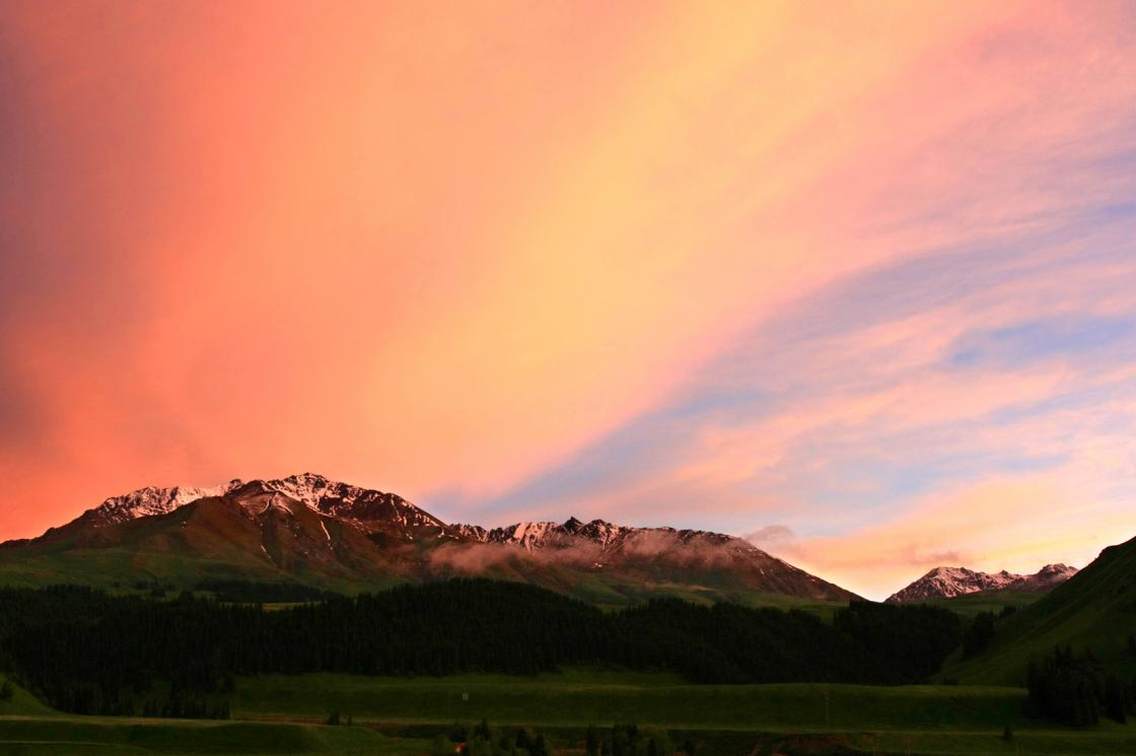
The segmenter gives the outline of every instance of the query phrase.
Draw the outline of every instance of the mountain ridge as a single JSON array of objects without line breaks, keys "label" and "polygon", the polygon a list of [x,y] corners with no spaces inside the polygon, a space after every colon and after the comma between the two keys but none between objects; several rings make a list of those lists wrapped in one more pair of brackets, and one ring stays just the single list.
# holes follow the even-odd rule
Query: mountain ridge
[{"label": "mountain ridge", "polygon": [[1031,593],[1043,593],[1064,582],[1077,573],[1077,569],[1064,564],[1047,564],[1035,573],[1023,575],[1009,572],[1005,570],[995,573],[988,573],[961,567],[936,567],[886,599],[885,603],[911,603],[935,599],[948,598],[985,592],[1016,591]]},{"label": "mountain ridge", "polygon": [[456,575],[482,575],[542,585],[602,603],[626,603],[656,594],[715,600],[744,600],[758,594],[776,594],[809,600],[844,601],[858,596],[774,557],[738,537],[705,531],[618,525],[601,519],[525,522],[495,528],[447,523],[396,494],[355,486],[309,472],[277,479],[233,480],[215,487],[148,487],[107,499],[65,525],[50,529],[38,538],[0,545],[0,581],[8,571],[22,574],[25,581],[57,580],[87,582],[105,578],[85,565],[111,563],[121,576],[145,567],[153,576],[248,577],[259,580],[298,580],[323,587],[347,584],[355,591],[392,582],[420,581]]}]

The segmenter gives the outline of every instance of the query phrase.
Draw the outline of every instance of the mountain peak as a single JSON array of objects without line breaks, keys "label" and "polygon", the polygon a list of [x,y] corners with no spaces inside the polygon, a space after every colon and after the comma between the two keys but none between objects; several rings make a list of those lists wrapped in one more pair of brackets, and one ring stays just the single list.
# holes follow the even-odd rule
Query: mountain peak
[{"label": "mountain peak", "polygon": [[209,487],[162,487],[150,486],[122,495],[109,498],[96,507],[84,513],[73,523],[100,528],[143,517],[167,514],[197,500],[212,497],[232,497],[241,499],[268,493],[283,495],[325,516],[333,516],[353,523],[361,530],[368,533],[384,532],[397,534],[401,540],[414,540],[413,532],[423,528],[433,532],[441,532],[446,526],[442,521],[395,494],[365,488],[333,480],[317,473],[304,472],[277,479],[231,480],[227,483]]},{"label": "mountain peak", "polygon": [[131,550],[153,542],[188,564],[223,553],[235,559],[225,567],[234,574],[277,580],[286,575],[315,579],[354,580],[363,586],[390,579],[421,580],[452,574],[501,574],[562,589],[576,576],[584,583],[597,580],[621,596],[628,586],[662,592],[687,583],[707,595],[732,595],[731,591],[755,591],[822,599],[847,600],[854,595],[771,556],[741,539],[723,534],[663,527],[632,527],[597,518],[586,522],[574,515],[563,521],[524,521],[490,530],[474,525],[449,525],[396,494],[350,485],[310,471],[275,479],[234,480],[211,487],[148,487],[106,500],[67,525],[11,548],[39,549],[46,543],[62,548],[116,548],[115,556],[129,559]]},{"label": "mountain peak", "polygon": [[911,603],[941,598],[947,598],[979,592],[1009,590],[1027,592],[1044,592],[1067,579],[1078,571],[1074,568],[1061,564],[1043,566],[1037,573],[1030,575],[1020,575],[1004,570],[992,574],[973,570],[965,567],[952,567],[942,566],[934,568],[920,578],[888,598],[887,603]]}]

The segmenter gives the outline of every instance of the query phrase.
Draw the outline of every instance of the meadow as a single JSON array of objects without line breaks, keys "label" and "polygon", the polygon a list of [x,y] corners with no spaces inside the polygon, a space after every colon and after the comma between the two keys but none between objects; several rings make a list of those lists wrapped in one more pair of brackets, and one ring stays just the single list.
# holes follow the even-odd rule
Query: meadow
[{"label": "meadow", "polygon": [[[1029,721],[1023,714],[1025,692],[1017,688],[925,685],[891,687],[809,684],[747,685],[692,685],[671,674],[571,669],[535,676],[465,675],[437,678],[400,678],[335,675],[268,676],[238,679],[231,722],[57,715],[19,689],[11,702],[0,704],[0,754],[317,754],[430,754],[433,739],[459,723],[473,724],[484,718],[498,728],[525,726],[545,733],[558,753],[581,753],[586,726],[628,722],[669,730],[673,743],[693,742],[699,754],[800,753],[824,752],[960,754],[999,753],[1136,753],[1136,728],[1105,723],[1088,731]],[[334,710],[353,725],[329,726],[323,724]],[[1002,738],[1007,724],[1013,733],[1010,741]]]}]

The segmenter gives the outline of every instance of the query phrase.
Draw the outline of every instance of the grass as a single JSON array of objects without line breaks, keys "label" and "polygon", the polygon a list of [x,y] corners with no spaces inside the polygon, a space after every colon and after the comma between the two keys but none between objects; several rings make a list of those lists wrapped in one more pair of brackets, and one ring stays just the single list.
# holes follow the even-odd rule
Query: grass
[{"label": "grass", "polygon": [[422,752],[425,741],[392,738],[363,727],[328,727],[299,723],[230,722],[81,717],[55,717],[51,718],[0,718],[0,754],[59,754],[63,753],[92,754],[146,753],[167,754],[386,754]]},{"label": "grass", "polygon": [[[13,716],[50,716],[56,712],[46,706],[26,691],[13,682],[13,697],[9,700],[0,700],[0,717]],[[3,675],[0,675],[0,684],[6,679]]]},{"label": "grass", "polygon": [[1136,656],[1127,650],[1127,637],[1136,631],[1136,538],[1126,543],[1106,549],[1099,558],[1072,578],[1035,602],[999,623],[995,640],[987,651],[971,659],[963,660],[957,656],[944,667],[943,676],[975,684],[1013,684],[1022,682],[1030,659],[1051,653],[1056,645],[1071,645],[1078,654],[1090,649],[1096,658],[1124,676],[1136,674]]},{"label": "grass", "polygon": [[233,704],[234,716],[244,718],[283,716],[319,720],[333,710],[351,713],[358,722],[440,723],[486,719],[492,722],[541,726],[582,726],[627,721],[678,728],[709,729],[770,729],[778,732],[805,729],[918,728],[999,729],[1008,723],[1025,726],[1021,713],[1026,694],[1021,689],[947,686],[874,687],[870,686],[802,684],[754,685],[692,685],[668,674],[573,671],[527,678],[471,675],[440,678],[391,678],[336,675],[269,676],[239,679]]},{"label": "grass", "polygon": [[1012,591],[987,591],[949,598],[933,600],[926,602],[932,605],[948,609],[966,617],[972,617],[983,612],[992,612],[997,615],[1007,606],[1022,609],[1036,602],[1044,594]]},{"label": "grass", "polygon": [[[493,675],[467,675],[442,678],[375,678],[341,675],[268,676],[238,680],[233,721],[224,722],[67,716],[54,713],[21,691],[0,718],[0,754],[421,754],[429,753],[432,738],[456,722],[473,723],[485,718],[498,727],[525,725],[545,733],[560,753],[579,753],[586,726],[633,720],[642,726],[669,730],[675,743],[693,740],[703,754],[796,753],[830,752],[939,754],[1094,753],[1136,754],[1136,725],[1122,726],[1109,723],[1087,730],[1060,729],[1023,718],[1024,691],[1014,688],[967,686],[924,686],[884,687],[808,684],[722,686],[689,684],[672,674],[570,668],[561,673],[522,678]],[[328,727],[321,724],[332,710],[352,715],[356,726]],[[1013,727],[1014,739],[1005,742],[1000,736],[1006,723]]]},{"label": "grass", "polygon": [[[835,752],[842,748],[864,753],[1136,753],[1136,726],[1103,725],[1083,732],[1028,720],[1023,713],[1025,692],[1017,688],[972,686],[915,686],[887,687],[811,684],[745,685],[692,685],[673,675],[576,669],[526,678],[480,675],[407,679],[335,675],[275,676],[239,679],[233,713],[244,718],[320,720],[332,709],[352,713],[356,722],[366,722],[389,733],[428,737],[454,722],[476,722],[483,718],[499,726],[524,725],[536,727],[561,745],[580,746],[586,726],[628,722],[670,730],[674,743],[692,739],[703,753]],[[1006,724],[1013,728],[1013,741],[1001,740]]]},{"label": "grass", "polygon": [[[228,548],[210,542],[210,550],[196,551],[161,532],[168,516],[157,523],[135,522],[148,527],[135,527],[126,543],[83,548],[68,541],[34,544],[0,549],[0,587],[34,588],[57,584],[85,585],[119,594],[148,593],[149,588],[135,589],[138,584],[162,584],[173,594],[193,589],[204,580],[215,579],[275,583],[294,583],[348,595],[385,590],[410,580],[392,575],[364,575],[326,574],[301,570],[285,571],[252,555],[259,553],[259,544]],[[612,611],[662,597],[680,598],[700,605],[728,601],[748,606],[806,610],[828,619],[847,602],[802,598],[756,590],[727,573],[705,572],[694,582],[680,571],[645,579],[629,575],[592,573],[561,565],[544,565],[540,570],[524,569],[532,565],[508,563],[487,571],[486,577],[537,585]]]},{"label": "grass", "polygon": [[62,714],[48,707],[18,686],[14,686],[14,695],[10,701],[0,701],[0,754],[43,754],[257,754],[387,754],[424,752],[427,742],[386,736],[364,727],[324,727],[306,723],[181,720],[107,717],[85,717]]}]

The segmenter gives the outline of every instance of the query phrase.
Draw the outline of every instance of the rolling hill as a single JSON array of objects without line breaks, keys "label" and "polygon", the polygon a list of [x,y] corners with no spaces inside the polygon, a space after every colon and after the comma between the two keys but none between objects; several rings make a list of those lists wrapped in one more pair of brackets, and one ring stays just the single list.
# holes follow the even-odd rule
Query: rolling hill
[{"label": "rolling hill", "polygon": [[1136,654],[1130,647],[1128,639],[1136,634],[1136,538],[1107,548],[1095,560],[1077,574],[1034,603],[1000,622],[993,641],[988,649],[972,658],[952,662],[943,672],[944,678],[954,678],[968,683],[1023,684],[1030,659],[1050,653],[1056,645],[1071,645],[1077,654],[1088,650],[1104,664],[1128,674],[1136,671]]},{"label": "rolling hill", "polygon": [[500,528],[448,524],[395,494],[361,488],[307,473],[276,480],[233,481],[213,488],[146,488],[107,500],[63,526],[51,529],[38,538],[0,544],[0,584],[32,586],[67,582],[122,589],[145,582],[191,589],[208,580],[233,580],[297,584],[349,593],[452,576],[478,575],[539,585],[601,605],[621,606],[661,594],[702,601],[731,600],[752,604],[846,601],[855,595],[763,552],[740,538],[704,531],[630,527],[602,521],[524,522]]}]

